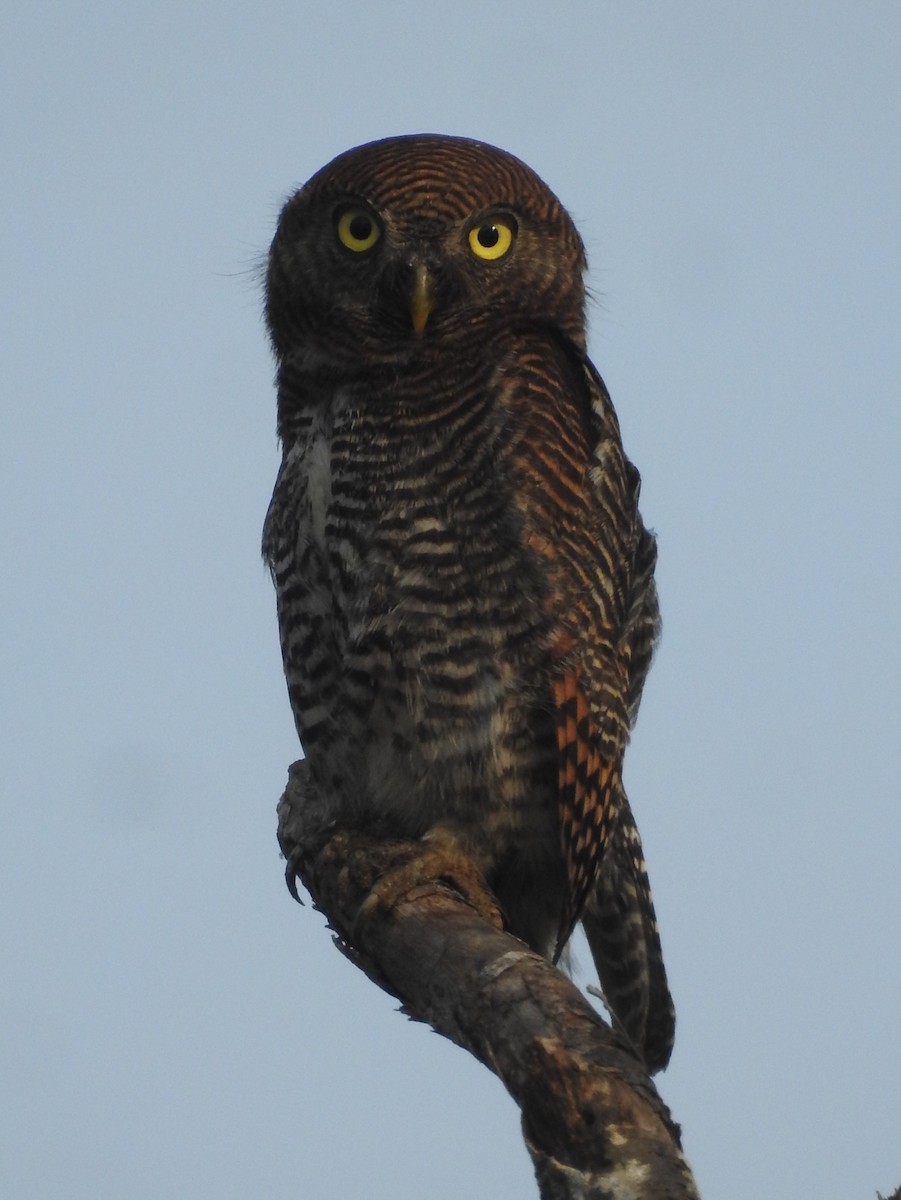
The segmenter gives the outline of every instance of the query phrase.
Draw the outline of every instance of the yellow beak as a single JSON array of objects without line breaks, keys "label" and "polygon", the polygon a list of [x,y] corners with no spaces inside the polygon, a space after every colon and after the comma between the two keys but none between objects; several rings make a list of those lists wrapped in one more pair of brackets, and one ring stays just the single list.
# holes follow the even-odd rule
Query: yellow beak
[{"label": "yellow beak", "polygon": [[411,310],[413,329],[418,336],[423,333],[434,306],[434,301],[431,291],[431,282],[427,267],[423,264],[419,264],[416,269],[415,281],[411,299]]}]

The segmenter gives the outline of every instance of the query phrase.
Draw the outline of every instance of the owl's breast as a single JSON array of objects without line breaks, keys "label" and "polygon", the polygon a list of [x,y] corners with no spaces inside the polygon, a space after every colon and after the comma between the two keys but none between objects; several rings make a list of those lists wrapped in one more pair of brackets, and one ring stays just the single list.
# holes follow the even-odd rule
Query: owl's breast
[{"label": "owl's breast", "polygon": [[330,605],[338,655],[331,701],[334,726],[350,733],[342,738],[348,767],[382,807],[399,795],[421,794],[426,812],[439,792],[447,805],[489,788],[503,766],[514,725],[521,736],[526,710],[543,704],[545,634],[540,582],[518,530],[519,519],[499,463],[493,429],[470,411],[470,422],[440,423],[383,405],[345,407],[330,426],[311,427],[303,458],[305,503],[296,545],[309,541],[320,547],[328,569],[317,585],[329,594],[308,600],[322,612]]},{"label": "owl's breast", "polygon": [[266,553],[275,574],[286,676],[295,719],[313,775],[337,804],[393,817],[406,835],[418,836],[447,819],[474,830],[492,847],[504,847],[512,839],[536,848],[525,856],[531,861],[555,846],[555,737],[548,674],[548,636],[542,569],[524,537],[490,397],[476,393],[455,410],[350,401],[346,393],[308,413],[286,451],[266,525]]}]

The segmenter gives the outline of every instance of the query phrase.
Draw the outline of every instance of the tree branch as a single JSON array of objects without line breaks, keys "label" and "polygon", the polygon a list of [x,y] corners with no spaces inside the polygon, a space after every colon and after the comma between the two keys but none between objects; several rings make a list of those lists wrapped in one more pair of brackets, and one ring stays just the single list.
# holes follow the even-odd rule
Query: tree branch
[{"label": "tree branch", "polygon": [[288,863],[289,887],[300,878],[337,935],[338,946],[380,986],[400,1000],[405,1011],[471,1052],[500,1078],[521,1109],[524,1138],[534,1163],[542,1200],[696,1200],[697,1190],[680,1146],[679,1131],[643,1067],[628,1046],[558,969],[480,915],[461,893],[440,878],[422,881],[387,907],[370,899],[373,887],[386,873],[407,865],[423,852],[419,844],[381,838],[372,832],[335,827],[325,805],[309,792],[304,763],[295,763],[279,805],[279,841]]}]

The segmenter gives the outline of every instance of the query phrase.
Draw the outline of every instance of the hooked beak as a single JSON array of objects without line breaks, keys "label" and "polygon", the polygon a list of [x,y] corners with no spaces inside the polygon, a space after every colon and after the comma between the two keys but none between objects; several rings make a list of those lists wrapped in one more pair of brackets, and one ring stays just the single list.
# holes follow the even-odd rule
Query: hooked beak
[{"label": "hooked beak", "polygon": [[431,277],[426,264],[418,263],[415,270],[415,275],[410,304],[413,328],[417,336],[421,336],[425,329],[427,322],[435,304],[435,299],[433,294]]}]

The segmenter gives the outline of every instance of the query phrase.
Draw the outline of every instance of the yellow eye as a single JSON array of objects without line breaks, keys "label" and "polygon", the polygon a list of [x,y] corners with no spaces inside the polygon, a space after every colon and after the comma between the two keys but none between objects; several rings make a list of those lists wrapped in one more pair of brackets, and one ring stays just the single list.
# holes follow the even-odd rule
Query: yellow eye
[{"label": "yellow eye", "polygon": [[381,230],[374,217],[364,210],[355,208],[346,210],[338,216],[337,231],[339,239],[346,248],[359,253],[366,252],[374,246],[381,236]]},{"label": "yellow eye", "polygon": [[472,251],[477,257],[487,261],[493,261],[499,259],[508,253],[512,245],[516,226],[511,221],[498,219],[486,222],[472,229],[469,234],[469,244]]}]

